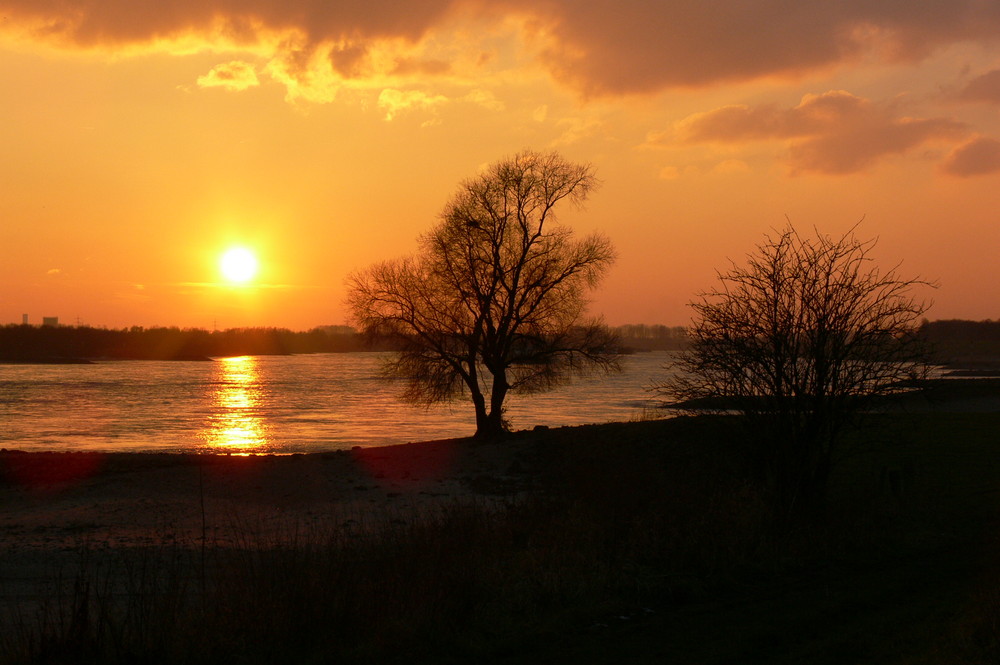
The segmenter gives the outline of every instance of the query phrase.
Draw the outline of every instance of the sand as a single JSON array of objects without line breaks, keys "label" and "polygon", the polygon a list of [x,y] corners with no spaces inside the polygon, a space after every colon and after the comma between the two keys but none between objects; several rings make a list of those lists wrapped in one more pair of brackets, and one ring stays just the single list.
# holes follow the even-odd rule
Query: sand
[{"label": "sand", "polygon": [[236,524],[320,527],[405,514],[457,501],[495,500],[528,490],[527,464],[533,442],[524,437],[501,443],[482,443],[459,439],[325,453],[283,456],[240,456],[172,454],[27,453],[0,451],[0,553],[71,547],[79,545],[136,546],[201,539],[203,528],[218,533]]},{"label": "sand", "polygon": [[500,443],[483,443],[460,439],[326,453],[283,456],[247,456],[171,454],[26,453],[0,450],[0,609],[30,607],[50,596],[58,579],[71,578],[85,557],[110,560],[140,548],[195,550],[201,547],[258,546],[307,539],[322,540],[392,523],[401,524],[462,502],[502,502],[534,490],[530,472],[536,441],[524,436]]}]

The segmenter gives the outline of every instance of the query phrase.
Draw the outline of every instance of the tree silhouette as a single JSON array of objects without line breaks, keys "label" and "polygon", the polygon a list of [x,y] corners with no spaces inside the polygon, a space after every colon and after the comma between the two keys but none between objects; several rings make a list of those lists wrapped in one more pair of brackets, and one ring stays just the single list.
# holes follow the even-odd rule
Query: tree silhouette
[{"label": "tree silhouette", "polygon": [[614,336],[600,321],[584,319],[587,289],[594,288],[615,260],[611,242],[597,233],[576,241],[570,228],[556,224],[555,207],[564,202],[580,205],[597,184],[590,166],[569,163],[556,153],[544,154],[527,151],[497,162],[480,175],[462,183],[436,226],[419,240],[420,252],[408,258],[380,263],[350,276],[348,302],[358,328],[371,337],[392,339],[402,350],[384,366],[389,374],[406,380],[405,400],[426,405],[467,395],[475,406],[477,437],[493,436],[505,430],[504,405],[508,393],[543,391],[563,382],[577,372],[617,370]]},{"label": "tree silhouette", "polygon": [[678,356],[675,375],[657,388],[674,403],[736,411],[742,414],[757,445],[757,461],[778,508],[786,515],[822,512],[827,482],[844,426],[871,408],[877,399],[899,389],[900,382],[925,373],[927,355],[916,329],[928,305],[913,299],[911,291],[927,282],[899,277],[895,269],[880,272],[870,256],[876,240],[859,240],[852,230],[838,239],[820,234],[805,239],[790,224],[776,236],[768,236],[743,267],[735,265],[719,277],[720,284],[690,304],[695,313],[688,349]]}]

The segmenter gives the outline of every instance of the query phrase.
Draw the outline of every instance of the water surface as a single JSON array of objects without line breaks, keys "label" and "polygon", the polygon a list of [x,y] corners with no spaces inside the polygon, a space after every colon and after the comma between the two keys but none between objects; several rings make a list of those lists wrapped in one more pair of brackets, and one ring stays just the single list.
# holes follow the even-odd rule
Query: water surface
[{"label": "water surface", "polygon": [[[378,376],[380,353],[344,353],[291,356],[238,357],[204,362],[115,361],[84,365],[0,365],[0,447],[23,450],[160,451],[198,451],[280,453],[311,452],[471,435],[476,426],[470,403],[461,401],[426,409],[399,402],[400,386]],[[629,420],[638,417],[655,403],[645,388],[663,376],[666,353],[647,353],[624,357],[622,374],[574,380],[572,384],[544,394],[510,398],[507,416],[515,429]]]}]

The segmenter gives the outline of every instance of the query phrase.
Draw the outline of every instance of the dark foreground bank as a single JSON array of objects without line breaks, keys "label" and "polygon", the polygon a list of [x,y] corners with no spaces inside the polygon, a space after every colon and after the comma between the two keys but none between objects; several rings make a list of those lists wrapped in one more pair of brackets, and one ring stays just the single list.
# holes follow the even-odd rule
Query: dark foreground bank
[{"label": "dark foreground bank", "polygon": [[996,557],[1000,527],[1000,413],[945,411],[873,417],[855,441],[858,453],[838,467],[828,522],[777,531],[745,467],[741,432],[731,419],[703,417],[526,432],[492,444],[461,440],[323,455],[245,458],[169,455],[101,456],[0,453],[0,597],[2,603],[0,663],[249,663],[309,662],[504,663],[980,663],[1000,657],[1000,558]]}]

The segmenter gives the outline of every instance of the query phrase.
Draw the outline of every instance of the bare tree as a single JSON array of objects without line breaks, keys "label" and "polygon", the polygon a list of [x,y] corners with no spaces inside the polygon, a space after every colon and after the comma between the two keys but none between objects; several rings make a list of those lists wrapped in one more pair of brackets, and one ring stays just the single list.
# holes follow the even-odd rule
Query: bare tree
[{"label": "bare tree", "polygon": [[876,240],[858,240],[853,229],[839,239],[817,234],[815,238],[802,238],[790,224],[776,236],[768,236],[746,263],[718,276],[721,284],[690,304],[696,314],[689,333],[691,346],[679,356],[674,377],[657,388],[674,403],[741,412],[759,446],[757,458],[778,507],[790,514],[823,510],[828,477],[844,426],[870,408],[875,400],[899,389],[900,382],[925,373],[926,350],[915,332],[927,305],[912,298],[913,289],[930,284],[921,280],[901,278],[895,268],[882,273],[870,256]]},{"label": "bare tree", "polygon": [[402,351],[384,367],[389,374],[407,380],[404,400],[429,404],[467,395],[475,407],[477,436],[493,436],[505,430],[504,405],[508,393],[544,391],[583,371],[615,371],[618,367],[613,335],[600,321],[584,319],[587,290],[596,286],[615,259],[609,240],[597,233],[576,241],[570,228],[557,225],[554,210],[562,202],[580,205],[597,184],[590,166],[571,164],[557,154],[522,153],[494,164],[479,176],[464,182],[445,209],[437,226],[420,238],[420,251],[412,257],[381,263],[350,276],[348,302],[357,326],[369,336],[394,339]]}]

